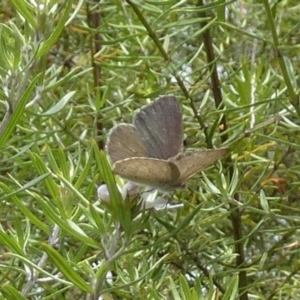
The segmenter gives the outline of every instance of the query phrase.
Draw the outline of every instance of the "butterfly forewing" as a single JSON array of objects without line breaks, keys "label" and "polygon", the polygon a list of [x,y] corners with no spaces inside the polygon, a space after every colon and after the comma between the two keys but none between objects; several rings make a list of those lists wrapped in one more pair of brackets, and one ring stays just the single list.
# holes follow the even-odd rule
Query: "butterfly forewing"
[{"label": "butterfly forewing", "polygon": [[184,184],[189,178],[203,170],[209,166],[213,165],[216,161],[223,157],[228,150],[227,148],[219,148],[221,149],[201,150],[193,152],[189,152],[181,153],[174,157],[168,160],[174,163],[180,171],[180,175],[178,183],[175,184],[179,186]]},{"label": "butterfly forewing", "polygon": [[139,158],[137,157],[116,162],[114,165],[114,172],[120,176],[124,178],[137,183],[155,188],[164,189],[168,190],[172,185],[172,183],[178,181],[180,174],[180,172],[176,166],[176,165],[169,161],[150,158]]},{"label": "butterfly forewing", "polygon": [[135,114],[133,122],[140,136],[144,143],[149,157],[161,159],[167,159],[176,155],[182,150],[183,138],[183,132],[182,117],[179,104],[174,96],[164,96],[159,98],[150,104],[144,107],[138,112]]},{"label": "butterfly forewing", "polygon": [[108,153],[112,163],[128,158],[135,157],[147,157],[147,153],[143,143],[134,126],[126,124],[121,124],[116,126],[110,131],[108,139],[107,148]]}]

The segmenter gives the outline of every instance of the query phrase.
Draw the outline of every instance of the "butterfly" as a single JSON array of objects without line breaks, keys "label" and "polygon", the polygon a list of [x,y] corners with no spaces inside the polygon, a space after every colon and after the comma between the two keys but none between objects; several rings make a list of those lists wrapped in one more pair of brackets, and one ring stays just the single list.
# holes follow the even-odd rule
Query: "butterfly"
[{"label": "butterfly", "polygon": [[207,167],[213,164],[227,153],[228,148],[201,150],[190,152],[183,152],[183,127],[182,116],[179,103],[174,96],[162,96],[157,99],[148,105],[143,106],[133,117],[133,124],[119,124],[113,127],[109,133],[106,149],[112,163],[114,173],[128,180],[160,190],[171,191],[177,188],[183,187],[187,180]]}]

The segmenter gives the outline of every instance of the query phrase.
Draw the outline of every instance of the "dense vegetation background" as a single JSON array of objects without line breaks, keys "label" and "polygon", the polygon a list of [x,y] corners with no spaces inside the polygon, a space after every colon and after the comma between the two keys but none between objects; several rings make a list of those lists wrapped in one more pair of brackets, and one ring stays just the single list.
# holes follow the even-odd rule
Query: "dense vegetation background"
[{"label": "dense vegetation background", "polygon": [[[0,131],[0,262],[0,299],[100,299],[184,299],[299,299],[300,287],[299,218],[300,140],[299,69],[300,65],[299,2],[267,0],[255,1],[84,1],[47,1],[3,0],[1,4],[0,43],[1,118]],[[131,122],[134,110],[164,94],[173,94],[179,99],[183,111],[185,131],[185,147],[191,149],[218,147],[230,147],[230,152],[222,161],[189,181],[188,188],[169,196],[172,202],[183,203],[183,208],[138,213],[139,196],[132,201],[122,201],[103,151],[108,131],[118,122]],[[108,206],[97,198],[97,187],[104,182],[109,185],[111,202]],[[116,178],[121,189],[124,182]]]}]

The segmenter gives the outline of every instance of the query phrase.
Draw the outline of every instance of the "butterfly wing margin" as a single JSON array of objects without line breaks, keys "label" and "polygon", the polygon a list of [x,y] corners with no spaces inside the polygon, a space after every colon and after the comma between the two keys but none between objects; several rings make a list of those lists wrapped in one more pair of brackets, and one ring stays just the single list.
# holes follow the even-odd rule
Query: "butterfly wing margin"
[{"label": "butterfly wing margin", "polygon": [[155,100],[150,104],[145,106],[135,114],[133,121],[134,125],[136,128],[147,149],[148,157],[163,159],[167,160],[181,152],[183,143],[183,129],[182,116],[178,100],[173,96],[162,96]]},{"label": "butterfly wing margin", "polygon": [[121,177],[134,182],[140,184],[152,187],[156,189],[168,190],[173,184],[175,182],[179,179],[180,173],[176,165],[171,162],[165,160],[161,160],[152,158],[141,158],[137,157],[135,158],[131,158],[116,162],[113,167],[115,173]]},{"label": "butterfly wing margin", "polygon": [[193,152],[189,152],[181,153],[174,157],[168,160],[174,163],[180,171],[180,176],[177,185],[183,185],[189,178],[215,163],[218,160],[224,156],[228,150],[228,148],[218,148],[220,149],[215,149],[201,150]]},{"label": "butterfly wing margin", "polygon": [[147,153],[144,144],[134,126],[127,124],[120,124],[113,127],[109,133],[108,137],[108,141],[106,147],[106,149],[112,163],[122,160],[133,157],[147,157]]}]

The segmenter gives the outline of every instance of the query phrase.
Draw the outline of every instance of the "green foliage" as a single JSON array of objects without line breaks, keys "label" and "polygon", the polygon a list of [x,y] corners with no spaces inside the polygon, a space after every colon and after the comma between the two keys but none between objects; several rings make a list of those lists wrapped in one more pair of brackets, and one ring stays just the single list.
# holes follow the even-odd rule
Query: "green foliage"
[{"label": "green foliage", "polygon": [[[1,2],[0,45],[0,112],[1,116],[0,131],[0,299],[100,299],[170,299],[297,299],[299,291],[299,205],[300,167],[299,44],[299,1],[212,1],[204,5],[201,1],[46,1],[39,3],[32,1],[14,0]],[[189,181],[186,189],[164,196],[184,205],[176,209],[143,209],[144,193],[140,191],[126,196],[125,181],[113,175],[105,153],[105,143],[110,127],[121,122],[131,122],[134,111],[158,96],[173,93],[181,102],[185,131],[185,148],[230,147],[229,154],[220,162]],[[96,188],[104,182],[107,186],[110,201],[99,201]]]}]

